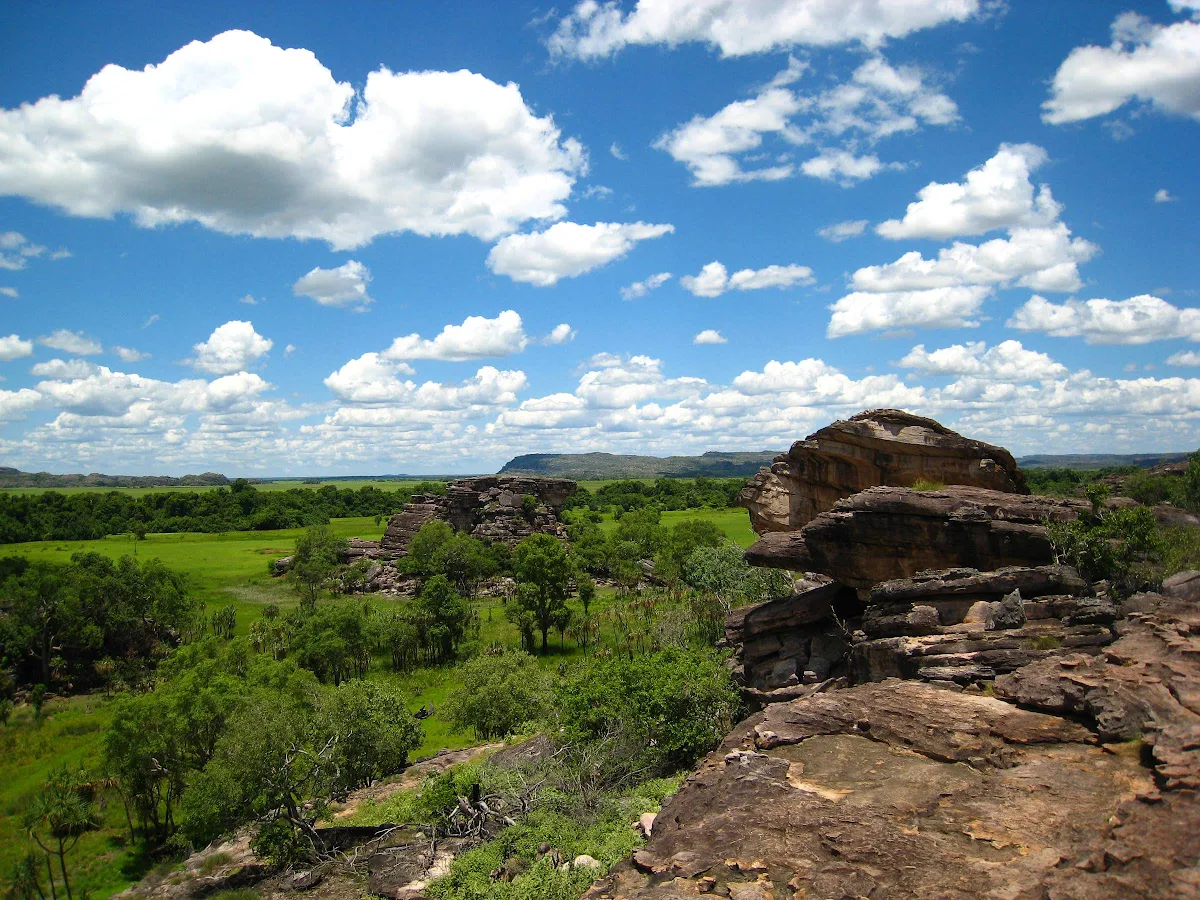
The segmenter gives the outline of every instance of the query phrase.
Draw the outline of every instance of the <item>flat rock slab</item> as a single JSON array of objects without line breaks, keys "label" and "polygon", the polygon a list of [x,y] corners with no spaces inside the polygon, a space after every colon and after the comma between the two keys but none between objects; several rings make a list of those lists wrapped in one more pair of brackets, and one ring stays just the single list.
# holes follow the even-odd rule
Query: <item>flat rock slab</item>
[{"label": "flat rock slab", "polygon": [[1057,716],[1025,710],[991,697],[950,692],[923,684],[889,681],[777,704],[740,726],[662,808],[647,847],[594,885],[587,898],[682,898],[704,893],[754,898],[1068,898],[1185,897],[1196,884],[1200,805],[1181,792],[1160,794],[1137,754],[1103,749],[1087,728]]}]

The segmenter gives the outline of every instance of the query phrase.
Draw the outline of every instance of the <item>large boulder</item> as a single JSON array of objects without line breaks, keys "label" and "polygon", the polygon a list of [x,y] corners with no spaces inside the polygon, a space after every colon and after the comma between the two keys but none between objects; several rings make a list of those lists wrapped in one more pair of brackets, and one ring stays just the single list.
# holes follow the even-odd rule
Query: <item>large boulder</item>
[{"label": "large boulder", "polygon": [[1024,477],[1010,453],[1001,447],[966,438],[934,421],[898,410],[871,410],[832,424],[799,441],[756,476],[740,493],[738,503],[749,510],[752,525],[759,534],[795,530],[843,499],[868,488],[882,485],[908,487],[922,480],[951,485],[966,485],[1007,492],[1028,493]]},{"label": "large boulder", "polygon": [[577,489],[576,482],[565,479],[518,476],[481,476],[453,481],[443,496],[414,495],[402,511],[391,517],[381,542],[381,550],[396,555],[405,555],[412,538],[421,527],[431,521],[447,521],[455,530],[486,540],[515,543],[533,534],[546,533],[565,539],[566,531],[559,518],[564,503]]},{"label": "large boulder", "polygon": [[963,566],[988,572],[1010,566],[1035,567],[1053,563],[1054,557],[1045,522],[1068,522],[1090,515],[1090,504],[1083,500],[1022,495],[967,486],[949,486],[936,490],[922,491],[893,487],[873,487],[841,501],[797,531],[767,533],[746,552],[746,560],[754,565],[823,573],[848,586],[866,590],[889,579],[910,578],[924,570]]}]

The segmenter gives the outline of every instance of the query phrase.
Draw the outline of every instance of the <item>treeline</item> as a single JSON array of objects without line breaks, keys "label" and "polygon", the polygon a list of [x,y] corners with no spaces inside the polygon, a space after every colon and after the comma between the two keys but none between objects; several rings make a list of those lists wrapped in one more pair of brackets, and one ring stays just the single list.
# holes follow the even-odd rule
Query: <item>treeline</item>
[{"label": "treeline", "polygon": [[1065,468],[1054,468],[1025,470],[1026,481],[1033,493],[1063,496],[1084,496],[1092,486],[1103,486],[1113,494],[1131,498],[1147,506],[1168,503],[1182,509],[1200,511],[1200,453],[1192,455],[1185,470],[1179,474],[1166,474],[1132,466],[1125,466],[1088,470]]},{"label": "treeline", "polygon": [[27,561],[19,557],[0,558],[0,683],[0,703],[8,700],[7,694],[18,685],[62,693],[116,685],[135,687],[145,682],[156,665],[186,637],[199,634],[208,624],[203,615],[203,603],[188,594],[184,578],[155,559],[140,564],[129,555],[116,562],[97,553],[76,554],[69,565]]},{"label": "treeline", "polygon": [[0,544],[44,540],[92,540],[115,534],[132,534],[188,532],[219,533],[229,531],[286,529],[326,523],[332,518],[386,515],[399,511],[414,493],[444,493],[445,485],[440,482],[403,483],[394,490],[382,490],[373,486],[340,489],[329,484],[315,489],[299,488],[280,491],[261,491],[241,478],[226,488],[193,492],[166,492],[137,496],[122,492],[64,494],[50,491],[38,495],[0,494]]},{"label": "treeline", "polygon": [[652,506],[661,510],[720,509],[735,506],[734,501],[746,482],[744,478],[716,478],[698,477],[694,479],[659,478],[651,483],[635,480],[624,480],[605,483],[593,492],[581,486],[563,506],[567,510],[585,508],[602,512],[630,511]]}]

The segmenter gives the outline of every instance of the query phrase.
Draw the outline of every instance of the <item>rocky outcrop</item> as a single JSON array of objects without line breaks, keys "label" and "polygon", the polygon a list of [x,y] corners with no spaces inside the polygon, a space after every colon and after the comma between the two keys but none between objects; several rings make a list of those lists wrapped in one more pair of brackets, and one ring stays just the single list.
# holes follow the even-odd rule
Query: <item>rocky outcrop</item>
[{"label": "rocky outcrop", "polygon": [[749,510],[752,524],[758,534],[793,530],[803,526],[842,499],[877,485],[909,487],[922,479],[948,485],[965,485],[1007,492],[1028,493],[1024,477],[1010,453],[1002,448],[963,437],[933,420],[897,410],[865,411],[845,421],[838,421],[793,444],[792,448],[758,473],[740,494],[737,502]]},{"label": "rocky outcrop", "polygon": [[1120,638],[1100,655],[1071,655],[1045,660],[995,679],[995,695],[1023,706],[1084,719],[1104,742],[1139,741],[1148,748],[1159,784],[1168,789],[1200,790],[1200,609],[1192,602],[1156,597],[1147,612],[1136,614],[1116,625]]},{"label": "rocky outcrop", "polygon": [[[849,897],[1062,898],[1193,897],[1200,886],[1200,804],[1188,779],[1198,771],[1195,760],[1172,750],[1147,769],[1137,748],[1100,746],[1094,730],[1050,712],[1026,711],[1001,699],[891,679],[772,705],[739,726],[662,807],[646,846],[594,885],[586,897],[643,900],[710,894],[740,899]],[[1135,624],[1141,639],[1155,639],[1161,664],[1179,669],[1178,684],[1197,676],[1197,636],[1152,637],[1155,625]],[[1041,663],[1044,689],[1028,684],[1023,702],[1053,710],[1064,709],[1052,684],[1078,670],[1066,659]],[[1172,721],[1190,720],[1196,710],[1176,702]],[[1147,667],[1144,689],[1155,684]]]},{"label": "rocky outcrop", "polygon": [[1092,589],[1071,567],[1053,565],[1034,568],[1007,568],[992,572],[961,568],[918,573],[914,578],[884,582],[861,594],[836,582],[800,581],[803,591],[732,613],[726,625],[726,641],[735,651],[734,675],[752,706],[792,699],[800,693],[790,688],[843,677],[849,682],[879,681],[892,677],[966,685],[989,680],[1043,658],[1078,652],[1096,652],[1114,640],[1112,625],[1119,615],[1116,604],[1106,595],[1094,596]]},{"label": "rocky outcrop", "polygon": [[735,612],[726,624],[726,641],[737,650],[738,665],[734,670],[734,678],[752,690],[765,691],[802,684],[817,684],[839,673],[850,650],[849,633],[836,623],[861,612],[861,605],[854,591],[834,582],[813,586],[809,582],[802,582],[799,589],[788,597],[770,601]]},{"label": "rocky outcrop", "polygon": [[414,495],[401,512],[391,517],[380,544],[382,550],[395,555],[405,555],[412,538],[423,525],[434,520],[446,521],[456,530],[489,541],[515,543],[535,533],[548,533],[565,539],[567,533],[559,518],[565,500],[576,492],[576,482],[563,479],[511,476],[483,476],[453,481],[442,496]]},{"label": "rocky outcrop", "polygon": [[883,581],[911,577],[923,570],[965,566],[986,572],[1010,566],[1034,567],[1052,563],[1054,558],[1045,523],[1071,521],[1090,514],[1090,504],[1083,500],[1021,495],[965,486],[951,486],[936,490],[922,491],[892,487],[874,487],[841,501],[797,531],[767,533],[746,552],[747,561],[754,565],[824,573],[853,588],[868,589]]}]

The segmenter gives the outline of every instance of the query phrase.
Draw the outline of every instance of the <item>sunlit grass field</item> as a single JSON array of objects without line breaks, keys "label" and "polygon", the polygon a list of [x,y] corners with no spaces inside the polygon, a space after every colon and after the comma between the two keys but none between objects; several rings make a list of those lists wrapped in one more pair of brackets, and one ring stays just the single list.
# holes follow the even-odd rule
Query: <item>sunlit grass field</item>
[{"label": "sunlit grass field", "polygon": [[[730,541],[744,548],[750,546],[758,538],[751,528],[748,511],[740,508],[733,509],[703,509],[668,511],[662,512],[660,521],[662,525],[669,528],[682,521],[695,519],[712,522],[722,530]],[[618,524],[611,514],[605,514],[599,527],[607,533],[615,530]]]}]

